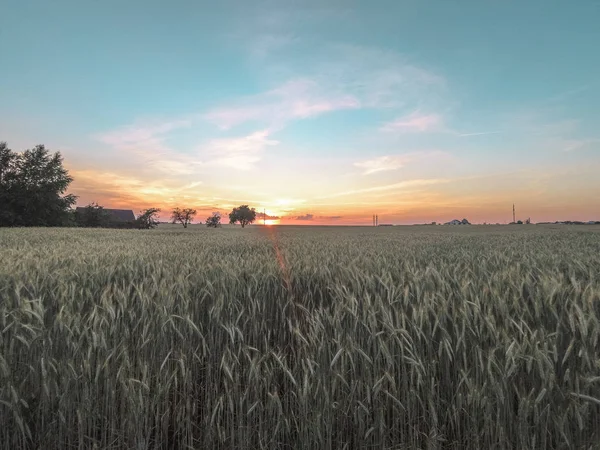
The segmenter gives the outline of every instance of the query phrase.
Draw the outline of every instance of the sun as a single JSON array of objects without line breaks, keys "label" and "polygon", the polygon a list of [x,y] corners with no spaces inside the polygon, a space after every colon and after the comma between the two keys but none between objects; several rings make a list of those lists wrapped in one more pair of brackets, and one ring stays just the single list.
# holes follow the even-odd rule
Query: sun
[{"label": "sun", "polygon": [[279,224],[279,220],[277,219],[268,219],[264,221],[264,225],[268,226],[275,225]]}]

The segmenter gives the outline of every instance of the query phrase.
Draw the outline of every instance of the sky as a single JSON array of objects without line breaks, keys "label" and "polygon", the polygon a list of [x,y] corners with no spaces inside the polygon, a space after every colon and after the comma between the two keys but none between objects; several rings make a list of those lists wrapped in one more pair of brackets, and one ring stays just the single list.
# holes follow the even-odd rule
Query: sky
[{"label": "sky", "polygon": [[81,207],[94,201],[106,207],[134,209],[161,207],[165,220],[173,207],[195,207],[200,221],[213,212],[228,213],[235,205],[248,204],[282,224],[370,224],[375,213],[381,223],[408,224],[466,218],[475,223],[505,223],[512,220],[512,205],[516,203],[517,219],[535,221],[600,220],[600,0],[440,1],[403,0],[239,1],[202,2],[187,0],[3,0],[0,4],[0,137],[16,152],[44,143],[51,151],[60,151],[74,180],[70,189]]}]

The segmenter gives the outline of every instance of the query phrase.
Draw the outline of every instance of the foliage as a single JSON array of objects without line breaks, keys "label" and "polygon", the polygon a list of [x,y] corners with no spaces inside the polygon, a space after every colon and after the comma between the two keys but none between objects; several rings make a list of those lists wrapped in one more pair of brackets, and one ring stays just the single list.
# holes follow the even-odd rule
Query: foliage
[{"label": "foliage", "polygon": [[426,449],[593,449],[600,443],[600,357],[600,226],[522,227],[434,227],[328,228],[226,229],[217,234],[203,227],[186,234],[158,229],[150,235],[118,230],[54,229],[40,230],[0,229],[0,261],[15,262],[0,265],[0,441],[4,448],[52,448],[359,449],[363,448]]},{"label": "foliage", "polygon": [[171,215],[172,223],[181,223],[185,229],[188,225],[193,219],[196,214],[196,210],[188,208],[181,209],[179,208],[174,208]]},{"label": "foliage", "polygon": [[207,227],[212,228],[216,228],[221,226],[221,217],[220,213],[216,212],[217,213],[214,213],[206,219],[205,223]]},{"label": "foliage", "polygon": [[94,202],[89,204],[81,210],[75,211],[75,221],[78,227],[83,227],[95,228],[100,227],[107,227],[110,222],[110,214],[101,206]]},{"label": "foliage", "polygon": [[162,211],[158,208],[148,208],[140,213],[136,219],[135,224],[136,228],[141,229],[152,229],[157,227],[159,223],[158,214]]},{"label": "foliage", "polygon": [[9,149],[5,142],[0,142],[0,226],[61,226],[68,223],[70,207],[75,203],[76,199],[74,195],[65,193],[72,180],[62,163],[62,155],[58,152],[51,154],[42,144],[21,153],[16,153]]},{"label": "foliage", "polygon": [[242,205],[234,209],[229,213],[230,224],[234,224],[239,222],[243,228],[247,225],[253,223],[256,219],[256,212],[254,208],[251,208],[247,205]]}]

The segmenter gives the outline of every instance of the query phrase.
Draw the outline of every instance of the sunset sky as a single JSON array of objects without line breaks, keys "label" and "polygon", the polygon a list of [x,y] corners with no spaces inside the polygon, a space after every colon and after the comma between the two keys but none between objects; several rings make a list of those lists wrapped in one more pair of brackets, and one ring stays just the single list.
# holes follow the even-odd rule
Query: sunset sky
[{"label": "sunset sky", "polygon": [[199,220],[214,211],[229,212],[233,206],[247,203],[290,224],[370,224],[373,213],[384,223],[406,224],[467,218],[472,222],[507,222],[512,220],[512,203],[517,204],[517,219],[548,220],[600,220],[600,2],[595,0],[443,1],[195,1],[173,0],[7,0],[0,2],[0,139],[18,152],[39,143],[63,153],[80,206],[94,201],[105,206],[135,210],[157,205],[165,211],[176,206],[197,208]]}]

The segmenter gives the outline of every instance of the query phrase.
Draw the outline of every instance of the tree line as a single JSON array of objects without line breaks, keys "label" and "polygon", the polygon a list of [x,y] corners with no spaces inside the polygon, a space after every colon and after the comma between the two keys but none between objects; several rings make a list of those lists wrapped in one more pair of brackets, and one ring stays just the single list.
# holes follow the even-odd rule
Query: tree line
[{"label": "tree line", "polygon": [[[63,226],[153,229],[159,224],[160,208],[149,208],[142,211],[132,220],[125,221],[115,220],[107,209],[96,203],[92,203],[83,208],[73,209],[78,196],[66,192],[73,179],[64,166],[61,152],[52,153],[43,145],[39,145],[20,153],[12,151],[5,142],[0,142],[0,227]],[[256,220],[256,211],[246,204],[233,209],[229,215],[229,224],[241,223],[242,228]],[[193,208],[177,208],[172,209],[170,217],[172,223],[181,223],[185,229],[193,220],[197,213]],[[206,226],[216,228],[221,226],[221,213],[214,213],[204,221]]]}]

